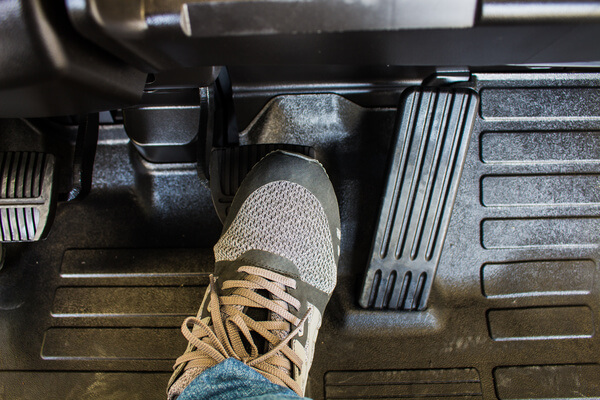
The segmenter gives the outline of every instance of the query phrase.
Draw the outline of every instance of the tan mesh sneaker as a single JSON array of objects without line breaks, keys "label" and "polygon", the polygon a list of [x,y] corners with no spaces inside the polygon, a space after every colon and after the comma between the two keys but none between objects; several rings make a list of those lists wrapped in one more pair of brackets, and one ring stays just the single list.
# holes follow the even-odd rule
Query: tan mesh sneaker
[{"label": "tan mesh sneaker", "polygon": [[220,239],[214,249],[216,262],[215,271],[197,316],[187,318],[182,325],[182,331],[189,343],[186,352],[176,360],[173,373],[167,389],[169,399],[174,399],[203,371],[229,358],[240,360],[263,375],[272,382],[289,388],[303,397],[322,315],[336,283],[338,261],[340,250],[340,221],[337,200],[331,183],[324,169],[316,160],[297,154],[278,151],[268,155],[255,166],[245,179],[234,199]]}]

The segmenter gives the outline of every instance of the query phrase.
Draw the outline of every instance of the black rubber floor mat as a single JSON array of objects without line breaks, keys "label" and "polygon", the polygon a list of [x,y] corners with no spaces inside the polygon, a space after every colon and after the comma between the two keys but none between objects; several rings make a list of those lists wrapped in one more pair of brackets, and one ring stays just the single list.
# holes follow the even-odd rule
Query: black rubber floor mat
[{"label": "black rubber floor mat", "polygon": [[[600,364],[598,262],[600,254],[600,238],[597,222],[600,211],[600,111],[600,75],[563,73],[483,74],[475,74],[472,88],[480,94],[480,102],[448,231],[426,311],[414,312],[385,312],[358,308],[358,296],[365,266],[369,261],[371,240],[384,187],[385,157],[392,141],[393,123],[376,128],[375,122],[389,118],[390,110],[363,109],[336,96],[282,96],[272,100],[246,132],[243,140],[297,142],[302,138],[322,155],[340,198],[343,238],[337,288],[326,311],[309,380],[309,395],[316,399],[373,398],[417,399],[435,391],[430,378],[440,371],[471,370],[474,377],[460,377],[457,387],[480,379],[480,392],[467,384],[465,392],[440,392],[437,398],[465,400],[480,396],[485,399],[600,398],[600,387],[591,377]],[[424,371],[423,387],[414,380],[394,384],[394,377],[407,371]],[[326,116],[338,112],[345,118],[326,126]],[[366,372],[382,377],[380,382],[367,382]],[[350,114],[363,124],[343,123]],[[347,378],[359,384],[341,387]],[[529,376],[540,381],[527,382]]]},{"label": "black rubber floor mat", "polygon": [[[329,310],[332,319],[326,320],[322,344],[316,348],[315,376],[324,375],[325,390],[312,395],[329,399],[348,398],[360,388],[368,399],[372,393],[388,398],[416,398],[424,392],[401,392],[389,378],[387,391],[374,383],[340,392],[331,390],[328,371],[374,370],[385,376],[404,370],[443,370],[465,368],[476,371],[481,381],[481,394],[484,399],[519,399],[600,398],[598,370],[600,364],[598,263],[600,254],[600,108],[600,76],[593,74],[482,74],[474,74],[475,89],[480,95],[480,104],[452,216],[427,310],[409,313],[396,313],[356,310],[352,305],[353,278],[342,284]],[[454,393],[449,398],[473,398],[474,392]]]},{"label": "black rubber floor mat", "polygon": [[0,399],[163,399],[174,358],[185,349],[186,343],[180,332],[180,325],[185,317],[196,313],[214,265],[211,247],[222,226],[213,211],[207,184],[199,179],[195,165],[163,165],[154,170],[131,151],[122,127],[103,127],[94,172],[94,187],[86,200],[59,204],[54,224],[47,239],[33,243],[6,243],[6,261],[0,275]]},{"label": "black rubber floor mat", "polygon": [[335,371],[327,373],[325,377],[325,394],[328,399],[355,399],[378,398],[419,399],[456,399],[461,398],[475,400],[480,400],[482,396],[481,385],[478,372],[470,367],[465,369],[444,369],[410,370],[364,371]]},{"label": "black rubber floor mat", "polygon": [[[481,101],[442,254],[425,312],[385,312],[360,308],[358,298],[385,181],[385,162],[394,129],[395,109],[365,109],[335,94],[282,96],[271,101],[241,139],[244,144],[275,142],[296,143],[314,147],[333,181],[340,202],[342,226],[342,248],[336,288],[323,318],[309,381],[309,395],[316,399],[351,398],[356,388],[367,397],[414,399],[443,388],[444,399],[600,398],[597,375],[600,364],[600,312],[599,258],[600,172],[600,74],[537,73],[525,74],[474,74]],[[49,398],[162,399],[173,361],[185,347],[184,338],[176,334],[184,315],[197,311],[189,294],[196,290],[198,305],[212,264],[211,251],[222,227],[213,209],[207,182],[198,178],[194,165],[148,165],[131,154],[121,127],[118,136],[103,127],[94,172],[94,189],[83,202],[59,205],[52,231],[45,242],[6,244],[6,265],[0,272],[0,398]],[[110,293],[132,300],[102,301]],[[90,299],[88,310],[82,296],[85,291]],[[96,347],[82,350],[82,342]]]},{"label": "black rubber floor mat", "polygon": [[405,91],[398,112],[397,135],[393,144],[391,165],[374,239],[372,253],[359,301],[361,306],[367,308],[398,310],[421,310],[426,307],[443,246],[461,175],[477,109],[478,98],[474,91],[430,88],[416,88]]}]

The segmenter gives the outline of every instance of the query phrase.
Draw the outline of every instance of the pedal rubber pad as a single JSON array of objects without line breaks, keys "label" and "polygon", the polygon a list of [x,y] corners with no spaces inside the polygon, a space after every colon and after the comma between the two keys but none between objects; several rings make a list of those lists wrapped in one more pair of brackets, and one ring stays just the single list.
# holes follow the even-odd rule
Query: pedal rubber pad
[{"label": "pedal rubber pad", "polygon": [[298,153],[315,158],[315,152],[312,147],[299,145],[287,144],[257,144],[233,147],[221,148],[214,148],[211,154],[209,169],[211,194],[214,206],[221,221],[224,222],[236,192],[244,179],[253,166],[265,156],[271,152],[277,150],[283,150]]},{"label": "pedal rubber pad", "polygon": [[407,89],[402,98],[398,113],[397,136],[392,144],[393,154],[370,259],[359,302],[365,308],[400,310],[424,310],[426,306],[441,254],[461,175],[478,104],[478,95],[473,91],[465,89],[429,88]]},{"label": "pedal rubber pad", "polygon": [[51,220],[54,214],[55,200],[53,193],[55,160],[54,155],[34,152],[0,152],[0,242],[20,242],[37,241],[45,236],[51,224]]}]

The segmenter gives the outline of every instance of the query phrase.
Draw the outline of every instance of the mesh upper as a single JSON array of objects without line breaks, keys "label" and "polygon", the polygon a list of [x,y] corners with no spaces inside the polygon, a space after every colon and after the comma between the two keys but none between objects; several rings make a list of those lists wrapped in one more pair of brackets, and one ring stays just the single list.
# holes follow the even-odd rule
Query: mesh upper
[{"label": "mesh upper", "polygon": [[275,181],[262,186],[250,194],[241,207],[232,223],[216,245],[214,249],[216,261],[233,261],[248,250],[260,250],[269,252],[291,260],[299,270],[301,280],[329,294],[333,291],[336,283],[337,270],[334,257],[332,240],[326,215],[322,206],[316,197],[308,190],[302,186],[288,181]]}]

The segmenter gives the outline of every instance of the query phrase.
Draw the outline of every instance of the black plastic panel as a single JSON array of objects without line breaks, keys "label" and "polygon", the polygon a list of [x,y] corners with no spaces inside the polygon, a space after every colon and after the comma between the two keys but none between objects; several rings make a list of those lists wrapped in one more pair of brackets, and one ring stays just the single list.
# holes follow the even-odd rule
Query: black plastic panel
[{"label": "black plastic panel", "polygon": [[[180,1],[186,5],[178,9],[173,2],[171,9],[173,13],[180,11],[182,30],[191,37],[243,36],[269,34],[288,34],[356,31],[384,31],[405,29],[434,28],[463,28],[473,26],[478,2],[471,0],[455,0],[444,2],[438,2],[434,0],[407,0],[400,2],[393,0],[380,0],[376,2],[350,2],[342,0],[310,1],[240,1],[233,3],[226,1],[214,1],[210,3],[199,1]],[[248,18],[247,15],[261,15],[261,19]],[[95,0],[90,0],[90,6],[97,6]]]},{"label": "black plastic panel", "polygon": [[79,114],[116,108],[137,103],[140,99],[147,75],[126,64],[82,37],[71,26],[63,3],[59,1],[29,0],[7,0],[0,4],[1,21],[0,30],[0,117],[34,117]]},{"label": "black plastic panel", "polygon": [[131,107],[123,110],[123,120],[126,131],[133,144],[143,157],[149,161],[158,163],[195,162],[198,156],[198,136],[200,132],[201,108],[200,92],[198,88],[179,88],[181,89],[155,90],[150,90],[144,93],[141,104],[135,107]]},{"label": "black plastic panel", "polygon": [[[600,51],[593,40],[600,32],[600,18],[595,14],[584,19],[588,24],[581,24],[581,3],[566,1],[553,2],[552,11],[558,16],[545,25],[530,16],[531,3],[517,8],[510,18],[505,15],[515,9],[515,3],[482,2],[485,13],[479,16],[478,3],[470,0],[434,1],[394,1],[360,2],[336,0],[322,1],[164,1],[128,3],[127,7],[97,0],[76,1],[69,0],[67,6],[72,23],[81,34],[134,65],[149,72],[201,66],[228,65],[438,65],[457,66],[592,62],[600,61]],[[547,2],[537,2],[532,8],[537,9]],[[261,15],[258,19],[248,18],[249,15]]]},{"label": "black plastic panel", "polygon": [[596,1],[564,1],[558,0],[548,1],[526,0],[483,0],[481,3],[481,14],[480,18],[483,23],[493,23],[497,24],[502,23],[508,24],[513,23],[544,23],[568,20],[575,20],[583,22],[592,22],[600,20],[600,10]]}]

